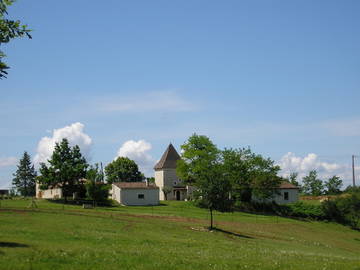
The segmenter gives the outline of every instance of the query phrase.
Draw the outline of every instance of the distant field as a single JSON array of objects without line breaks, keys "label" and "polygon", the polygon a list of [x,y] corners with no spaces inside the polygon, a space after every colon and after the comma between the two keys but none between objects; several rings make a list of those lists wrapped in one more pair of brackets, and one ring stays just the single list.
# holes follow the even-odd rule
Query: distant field
[{"label": "distant field", "polygon": [[43,200],[37,201],[38,208],[33,210],[27,207],[31,202],[27,200],[2,200],[0,210],[0,269],[217,269],[360,269],[360,233],[338,224],[332,223],[302,221],[272,216],[239,213],[215,214],[215,223],[220,230],[211,232],[207,230],[209,216],[206,210],[196,208],[188,202],[167,202],[163,205],[154,207],[113,207],[90,209],[85,210],[78,206],[61,205]]}]

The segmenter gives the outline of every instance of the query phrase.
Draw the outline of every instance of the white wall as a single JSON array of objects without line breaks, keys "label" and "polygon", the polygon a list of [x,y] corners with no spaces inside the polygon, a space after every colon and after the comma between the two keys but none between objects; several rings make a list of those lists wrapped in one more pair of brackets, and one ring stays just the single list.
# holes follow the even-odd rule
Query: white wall
[{"label": "white wall", "polygon": [[[277,203],[278,204],[284,204],[291,203],[295,202],[299,200],[299,190],[297,189],[280,189],[278,190],[279,194],[275,193],[274,194],[272,198],[267,199],[263,200],[264,199],[259,199],[253,196],[252,199],[252,200],[260,202],[269,202],[269,203],[273,201]],[[286,191],[288,194],[288,200],[285,200],[285,195]]]},{"label": "white wall", "polygon": [[[112,187],[112,199],[115,200],[121,204],[126,205],[158,205],[159,203],[159,189],[136,188],[124,188],[122,189],[117,186],[113,184]],[[140,199],[138,198],[138,194],[142,194],[144,195],[144,199]]]}]

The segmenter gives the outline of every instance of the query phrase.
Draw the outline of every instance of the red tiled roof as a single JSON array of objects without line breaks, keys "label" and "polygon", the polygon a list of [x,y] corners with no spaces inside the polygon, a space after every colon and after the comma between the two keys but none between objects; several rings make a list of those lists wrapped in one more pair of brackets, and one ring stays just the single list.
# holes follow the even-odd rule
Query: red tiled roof
[{"label": "red tiled roof", "polygon": [[166,168],[175,169],[176,167],[176,163],[180,158],[179,154],[177,152],[171,143],[170,143],[168,147],[162,156],[159,162],[155,165],[154,169],[157,170],[163,169]]},{"label": "red tiled roof", "polygon": [[147,183],[145,182],[117,182],[112,184],[115,185],[120,188],[125,189],[158,189],[159,187],[155,186],[157,185],[151,184],[147,185]]},{"label": "red tiled roof", "polygon": [[290,183],[286,182],[282,182],[279,187],[281,189],[298,189],[300,188]]}]

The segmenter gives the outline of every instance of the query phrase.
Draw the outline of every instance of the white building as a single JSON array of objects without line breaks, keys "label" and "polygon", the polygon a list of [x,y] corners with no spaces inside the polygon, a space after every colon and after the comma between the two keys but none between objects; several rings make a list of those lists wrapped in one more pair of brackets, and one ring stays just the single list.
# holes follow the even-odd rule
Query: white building
[{"label": "white building", "polygon": [[49,199],[60,199],[63,197],[62,188],[58,187],[50,188],[45,190],[41,190],[38,183],[36,183],[36,198]]},{"label": "white building", "polygon": [[299,200],[299,187],[287,182],[282,182],[278,188],[274,190],[274,193],[272,197],[264,200],[259,199],[255,197],[251,198],[255,201],[272,202],[274,202],[278,204],[284,204],[296,202]]},{"label": "white building", "polygon": [[[162,156],[159,162],[154,166],[155,174],[155,183],[160,189],[160,200],[184,200],[191,196],[193,189],[191,186],[186,185],[180,180],[176,174],[176,163],[180,158],[180,157],[176,150],[170,142],[168,147]],[[166,186],[171,192],[167,194],[166,199],[163,190]]]},{"label": "white building", "polygon": [[112,199],[118,202],[123,205],[131,205],[135,206],[148,205],[159,205],[159,187],[150,184],[146,182],[119,182],[117,183],[113,183],[111,193]]}]

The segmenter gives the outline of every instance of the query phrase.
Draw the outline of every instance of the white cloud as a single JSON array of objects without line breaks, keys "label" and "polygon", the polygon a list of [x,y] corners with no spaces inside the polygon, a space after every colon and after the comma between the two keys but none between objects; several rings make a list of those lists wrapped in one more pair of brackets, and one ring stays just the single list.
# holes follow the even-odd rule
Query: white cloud
[{"label": "white cloud", "polygon": [[178,95],[176,91],[158,91],[130,97],[122,97],[116,101],[112,100],[100,105],[101,109],[105,111],[132,112],[164,111],[191,111],[195,109],[195,106]]},{"label": "white cloud", "polygon": [[18,159],[14,157],[2,157],[4,158],[0,158],[0,167],[6,167],[16,165],[18,161]]},{"label": "white cloud", "polygon": [[153,158],[148,152],[152,149],[152,145],[144,140],[135,141],[133,140],[129,140],[122,144],[122,145],[119,149],[116,157],[114,158],[121,157],[128,157],[128,158],[133,160],[138,164],[141,171],[147,176],[152,175],[153,173],[153,167],[155,162]]},{"label": "white cloud", "polygon": [[[319,159],[319,158],[316,154],[312,153],[309,154],[304,157],[297,157],[293,152],[289,152],[283,156],[277,163],[281,168],[280,176],[288,177],[290,173],[295,172],[299,173],[298,180],[300,180],[305,176],[312,170],[317,170],[319,176],[322,180],[326,180],[332,176],[335,175],[339,176],[343,181],[345,186],[346,186],[352,183],[352,172],[350,164],[342,164],[326,162]],[[360,167],[356,167],[355,170],[359,172]]]},{"label": "white cloud", "polygon": [[46,162],[51,156],[55,147],[56,143],[61,141],[64,138],[68,139],[71,146],[77,145],[81,148],[81,152],[88,160],[89,158],[92,143],[92,139],[87,134],[83,132],[84,126],[82,123],[77,122],[62,128],[52,130],[52,137],[48,137],[46,136],[41,139],[38,144],[37,148],[37,152],[34,158],[34,163],[37,167],[41,162]]}]

